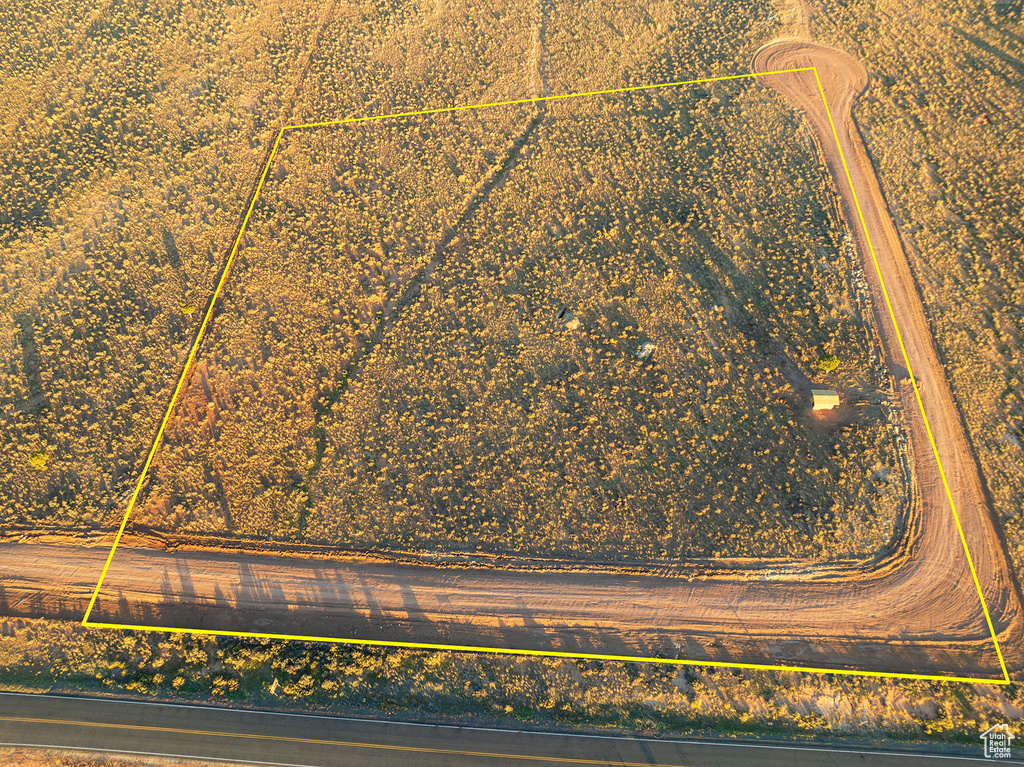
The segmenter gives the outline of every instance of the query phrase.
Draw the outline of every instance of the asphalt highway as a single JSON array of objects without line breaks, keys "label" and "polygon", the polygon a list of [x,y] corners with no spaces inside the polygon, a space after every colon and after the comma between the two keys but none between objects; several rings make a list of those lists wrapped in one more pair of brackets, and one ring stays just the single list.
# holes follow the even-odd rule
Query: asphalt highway
[{"label": "asphalt highway", "polygon": [[[862,764],[878,767],[941,767],[985,762],[980,744],[976,749],[965,749],[963,755],[930,755],[862,750],[844,750],[823,746],[796,747],[783,745],[621,737],[422,724],[105,699],[0,692],[0,744],[82,749],[131,754],[227,761],[247,764],[313,767],[392,766],[440,767],[528,765],[591,765],[701,767],[843,767]],[[1001,762],[1024,764],[1016,759]]]}]

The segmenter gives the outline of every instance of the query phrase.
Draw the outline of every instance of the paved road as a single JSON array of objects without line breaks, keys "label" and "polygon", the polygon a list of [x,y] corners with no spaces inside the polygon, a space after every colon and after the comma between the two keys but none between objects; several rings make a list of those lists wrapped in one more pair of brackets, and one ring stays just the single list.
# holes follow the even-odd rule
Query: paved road
[{"label": "paved road", "polygon": [[359,719],[243,711],[217,708],[54,696],[0,693],[0,744],[35,745],[237,761],[242,763],[329,767],[388,765],[446,766],[563,765],[591,765],[703,767],[801,767],[863,765],[879,767],[934,767],[984,762],[980,748],[966,751],[974,755],[929,755],[782,746],[596,736],[385,722]]}]

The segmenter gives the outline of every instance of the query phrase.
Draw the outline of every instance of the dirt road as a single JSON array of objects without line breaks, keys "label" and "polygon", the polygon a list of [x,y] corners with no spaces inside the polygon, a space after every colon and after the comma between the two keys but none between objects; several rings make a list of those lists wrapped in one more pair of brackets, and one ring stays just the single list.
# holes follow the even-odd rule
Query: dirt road
[{"label": "dirt road", "polygon": [[[485,647],[857,669],[893,673],[1002,677],[1002,672],[951,504],[955,505],[991,618],[1011,672],[1021,667],[1022,610],[981,480],[941,367],[904,252],[850,110],[867,79],[862,67],[847,55],[803,41],[780,41],[757,53],[757,72],[815,65],[835,121],[834,135],[812,72],[765,77],[766,82],[801,110],[816,132],[870,282],[890,370],[913,369],[934,443],[934,450],[912,386],[899,385],[909,430],[917,494],[903,545],[886,561],[848,570],[774,567],[770,570],[692,579],[604,572],[551,572],[417,566],[374,561],[308,559],[119,547],[92,621]],[[106,547],[0,543],[0,611],[8,614],[81,616],[106,554]],[[836,135],[848,164],[849,178],[836,145]],[[939,472],[937,455],[945,471],[949,493]]]}]

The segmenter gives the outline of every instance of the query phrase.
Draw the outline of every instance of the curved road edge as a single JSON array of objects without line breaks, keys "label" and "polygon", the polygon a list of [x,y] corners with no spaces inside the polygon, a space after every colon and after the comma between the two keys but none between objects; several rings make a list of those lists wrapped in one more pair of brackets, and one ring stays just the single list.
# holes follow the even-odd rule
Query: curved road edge
[{"label": "curved road edge", "polygon": [[[755,53],[752,69],[757,73],[796,67],[814,67],[813,74],[764,75],[764,81],[802,113],[818,137],[824,161],[840,194],[843,218],[855,241],[864,272],[875,299],[875,312],[886,361],[902,400],[917,490],[907,527],[915,533],[906,537],[890,564],[936,589],[952,592],[956,584],[972,583],[985,621],[1000,654],[1000,663],[1009,680],[1006,664],[1018,671],[1023,620],[1019,592],[977,460],[971,449],[959,408],[954,400],[908,260],[876,172],[853,115],[853,105],[867,87],[868,75],[861,63],[845,52],[801,38],[773,40]],[[956,558],[966,565],[954,578],[940,567]]]}]

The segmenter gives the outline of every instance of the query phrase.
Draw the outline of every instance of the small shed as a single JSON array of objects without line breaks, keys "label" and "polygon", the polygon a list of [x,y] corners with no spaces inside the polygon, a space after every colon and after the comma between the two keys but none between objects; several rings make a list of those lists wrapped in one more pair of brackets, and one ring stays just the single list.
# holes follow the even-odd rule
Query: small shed
[{"label": "small shed", "polygon": [[834,390],[811,389],[811,396],[812,410],[830,410],[834,409],[840,405],[840,400],[839,393]]},{"label": "small shed", "polygon": [[638,360],[645,361],[649,360],[652,356],[657,347],[654,343],[647,341],[640,344],[635,355]]},{"label": "small shed", "polygon": [[579,328],[580,323],[571,310],[567,307],[563,307],[556,317],[556,320],[563,329],[571,331]]}]

